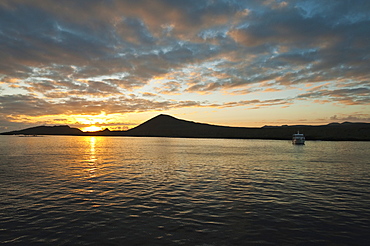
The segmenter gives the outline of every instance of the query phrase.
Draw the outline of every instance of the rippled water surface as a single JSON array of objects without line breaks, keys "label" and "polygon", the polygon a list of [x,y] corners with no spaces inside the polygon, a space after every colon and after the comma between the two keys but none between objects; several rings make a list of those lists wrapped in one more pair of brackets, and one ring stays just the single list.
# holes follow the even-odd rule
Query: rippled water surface
[{"label": "rippled water surface", "polygon": [[370,245],[370,142],[307,142],[305,146],[294,146],[288,141],[199,139],[104,137],[67,137],[62,136],[28,137],[0,136],[0,241],[6,245],[232,245]]}]

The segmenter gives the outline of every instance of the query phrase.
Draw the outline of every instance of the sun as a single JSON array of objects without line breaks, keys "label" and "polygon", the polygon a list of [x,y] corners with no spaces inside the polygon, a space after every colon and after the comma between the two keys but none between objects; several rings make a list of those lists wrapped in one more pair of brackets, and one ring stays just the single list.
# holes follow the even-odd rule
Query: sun
[{"label": "sun", "polygon": [[91,126],[85,127],[81,129],[83,132],[92,132],[101,131],[102,129],[103,128],[93,125]]}]

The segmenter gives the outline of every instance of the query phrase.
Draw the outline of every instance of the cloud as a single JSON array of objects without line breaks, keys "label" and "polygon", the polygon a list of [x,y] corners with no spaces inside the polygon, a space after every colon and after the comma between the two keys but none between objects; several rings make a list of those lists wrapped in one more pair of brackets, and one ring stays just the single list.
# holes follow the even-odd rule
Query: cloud
[{"label": "cloud", "polygon": [[55,107],[55,105],[37,97],[32,95],[5,95],[0,97],[0,102],[1,114],[10,116],[17,115],[27,115],[32,116],[52,114],[59,114],[63,112],[61,108],[59,109]]},{"label": "cloud", "polygon": [[148,92],[145,92],[141,94],[145,97],[157,97],[157,94],[152,93]]},{"label": "cloud", "polygon": [[339,121],[344,122],[342,121],[359,122],[369,122],[370,120],[370,114],[357,113],[355,112],[351,114],[347,114],[335,115],[331,116],[329,119],[333,121]]},{"label": "cloud", "polygon": [[89,100],[79,97],[71,96],[67,99],[59,100],[53,100],[47,101],[34,95],[6,95],[4,96],[0,96],[0,101],[1,115],[16,116],[16,115],[33,116],[40,116],[64,114],[99,114],[104,111],[107,114],[140,112],[151,111],[155,110],[159,111],[174,108],[204,106],[208,104],[206,102],[186,100],[166,100],[158,101],[135,97],[129,97],[123,96],[103,99],[96,101],[93,98]]},{"label": "cloud", "polygon": [[[363,16],[366,12],[367,3],[361,1],[365,8],[360,8],[343,3],[330,2],[316,7],[316,0],[307,5],[300,1],[291,3],[268,1],[263,6],[255,2],[237,4],[227,1],[210,2],[188,1],[91,1],[86,6],[80,1],[68,1],[62,4],[57,1],[35,1],[16,1],[3,1],[1,10],[2,36],[3,43],[2,52],[3,62],[0,67],[4,74],[19,78],[30,78],[32,68],[42,68],[49,72],[48,78],[56,80],[70,76],[77,79],[121,73],[127,73],[128,80],[120,80],[120,86],[144,86],[154,76],[169,74],[173,70],[195,63],[200,64],[234,51],[245,56],[258,55],[254,60],[237,62],[236,69],[231,69],[227,61],[223,61],[224,68],[217,73],[222,75],[225,81],[217,81],[217,85],[229,87],[252,83],[259,83],[267,77],[278,78],[280,83],[331,80],[340,70],[343,76],[354,76],[357,72],[366,73],[366,62],[369,58],[369,42],[365,41],[369,34],[369,19]],[[284,67],[297,68],[303,75],[296,75]],[[322,70],[333,69],[333,73],[322,75]],[[220,88],[205,85],[209,90]],[[264,72],[264,68],[269,68],[273,71]],[[216,44],[207,41],[217,39]],[[75,67],[73,72],[69,71],[71,66]],[[334,14],[331,8],[339,12]]]},{"label": "cloud", "polygon": [[239,106],[237,107],[243,106],[247,106],[251,109],[257,109],[263,107],[279,106],[283,107],[287,107],[292,104],[291,100],[283,99],[278,99],[262,100],[254,99],[252,100],[247,100],[235,102],[231,102],[225,103],[221,106],[224,107],[234,107]]},{"label": "cloud", "polygon": [[170,81],[162,84],[161,87],[157,87],[155,88],[159,93],[164,94],[172,94],[176,95],[177,94],[181,94],[183,92],[181,88],[182,88],[182,84],[178,82],[174,81]]},{"label": "cloud", "polygon": [[[355,7],[356,11],[343,1],[331,2],[326,5],[320,2],[320,9],[313,7],[307,14],[308,8],[300,7],[301,2],[294,6],[280,10],[264,12],[258,16],[251,17],[248,24],[242,27],[231,29],[228,34],[236,42],[252,50],[262,48],[273,51],[269,59],[261,66],[275,68],[295,68],[296,72],[286,71],[279,76],[279,82],[285,84],[290,83],[317,82],[326,81],[340,77],[358,77],[367,74],[365,60],[369,60],[369,43],[365,44],[364,40],[368,39],[370,29],[364,27],[370,24],[370,19],[362,16],[369,11],[368,5],[363,2],[358,4],[366,6],[362,11]],[[329,8],[330,6],[339,11],[338,14]],[[327,8],[328,12],[322,13],[323,9]],[[344,17],[352,21],[343,21]]]},{"label": "cloud", "polygon": [[[252,0],[248,1],[148,0],[92,0],[87,2],[82,0],[50,1],[5,0],[0,2],[0,90],[2,115],[57,115],[61,113],[98,113],[103,110],[112,113],[119,113],[187,107],[237,107],[241,105],[252,107],[285,106],[303,100],[321,103],[328,102],[343,105],[368,105],[370,48],[370,1],[358,0],[355,5],[349,1],[327,0],[262,1]],[[304,84],[312,84],[312,89],[297,95],[280,95],[294,87],[304,88]],[[240,95],[270,94],[269,100],[260,97],[255,100],[240,100]],[[222,91],[223,97],[206,104],[202,97],[212,98],[213,93]],[[188,95],[199,96],[199,100],[188,100]]]},{"label": "cloud", "polygon": [[301,94],[296,97],[297,99],[304,100],[316,99],[320,101],[320,100],[324,100],[325,102],[329,102],[338,103],[346,105],[370,105],[370,88],[364,87],[360,88],[350,88],[330,90],[326,89],[319,90]]}]

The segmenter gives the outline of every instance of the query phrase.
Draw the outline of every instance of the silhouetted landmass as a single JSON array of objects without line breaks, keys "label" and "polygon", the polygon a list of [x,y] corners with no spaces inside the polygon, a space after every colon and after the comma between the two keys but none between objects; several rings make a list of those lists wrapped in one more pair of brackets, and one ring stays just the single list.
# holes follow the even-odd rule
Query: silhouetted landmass
[{"label": "silhouetted landmass", "polygon": [[126,131],[111,131],[108,129],[96,132],[83,132],[76,128],[71,128],[68,126],[41,126],[12,132],[2,133],[4,135],[17,135],[21,134],[28,135],[68,135],[91,136],[129,136],[152,137],[170,137],[193,138],[224,138],[247,139],[275,139],[280,140],[291,139],[291,136],[298,131],[304,134],[307,140],[364,141],[370,141],[370,123],[352,123],[348,122],[340,123],[332,123],[327,125],[315,126],[306,125],[284,126],[265,126],[261,128],[233,127],[213,125],[182,120],[168,115],[161,114],[147,121],[136,127]]},{"label": "silhouetted landmass", "polygon": [[359,140],[370,141],[370,123],[351,123],[347,122],[339,124],[340,123],[332,123],[327,125],[317,126],[302,125],[292,126],[267,126],[260,128],[232,127],[212,125],[182,120],[166,115],[159,115],[136,127],[127,131],[126,134],[133,136],[146,136],[169,137],[209,138],[263,139],[291,139],[292,135],[298,131],[305,134],[307,140]]},{"label": "silhouetted landmass", "polygon": [[3,135],[81,135],[85,134],[80,129],[76,128],[72,128],[67,125],[62,125],[58,126],[39,126],[25,129],[17,131],[13,131],[4,133],[0,133]]}]

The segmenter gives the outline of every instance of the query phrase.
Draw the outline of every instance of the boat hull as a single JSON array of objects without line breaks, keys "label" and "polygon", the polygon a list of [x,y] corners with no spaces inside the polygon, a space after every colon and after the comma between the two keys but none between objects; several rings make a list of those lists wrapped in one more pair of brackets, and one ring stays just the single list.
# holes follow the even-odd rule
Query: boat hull
[{"label": "boat hull", "polygon": [[301,134],[298,132],[297,134],[293,134],[292,140],[292,144],[297,145],[304,145],[305,143],[305,138],[303,134]]}]

